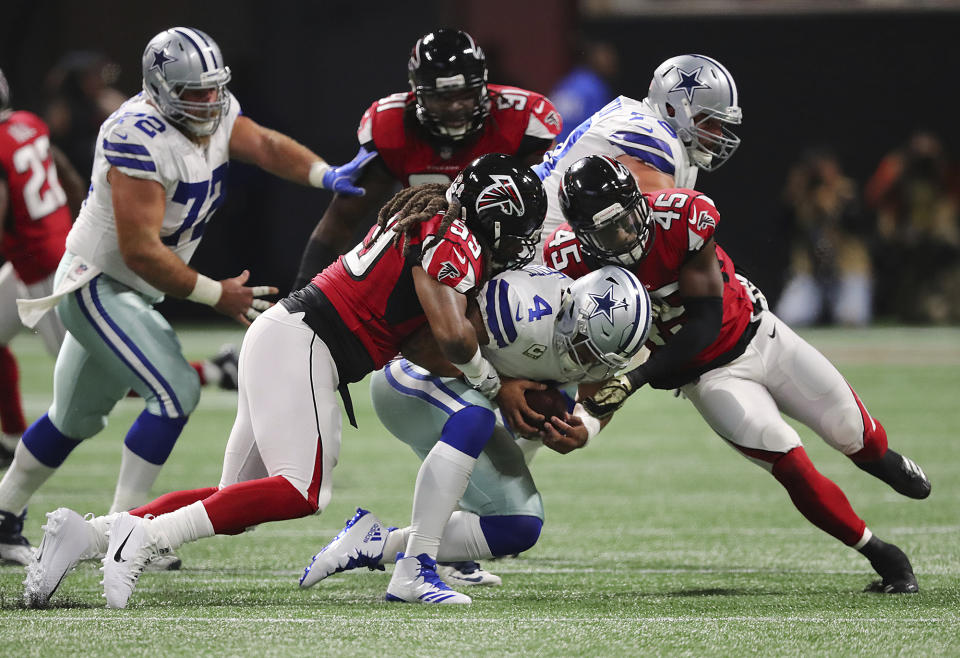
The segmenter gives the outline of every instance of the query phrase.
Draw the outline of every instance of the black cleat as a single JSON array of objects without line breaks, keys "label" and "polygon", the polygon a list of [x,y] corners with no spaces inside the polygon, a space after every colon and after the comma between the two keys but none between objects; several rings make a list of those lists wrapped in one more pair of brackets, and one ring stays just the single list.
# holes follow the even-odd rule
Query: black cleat
[{"label": "black cleat", "polygon": [[29,564],[33,554],[33,550],[29,542],[22,534],[23,525],[26,515],[26,509],[22,514],[18,515],[11,512],[0,511],[0,563],[15,563],[25,565]]},{"label": "black cleat", "polygon": [[226,390],[238,390],[238,353],[235,347],[229,343],[220,348],[220,351],[209,361],[220,369],[220,378],[218,382],[219,388]]},{"label": "black cleat", "polygon": [[931,483],[921,468],[915,462],[889,448],[882,458],[868,462],[853,462],[861,469],[886,483],[899,493],[908,497],[916,499],[926,499],[931,493]]},{"label": "black cleat", "polygon": [[910,561],[904,552],[895,545],[886,543],[873,536],[860,551],[870,562],[872,566],[882,578],[869,584],[863,591],[868,592],[891,594],[904,594],[917,593],[919,589]]}]

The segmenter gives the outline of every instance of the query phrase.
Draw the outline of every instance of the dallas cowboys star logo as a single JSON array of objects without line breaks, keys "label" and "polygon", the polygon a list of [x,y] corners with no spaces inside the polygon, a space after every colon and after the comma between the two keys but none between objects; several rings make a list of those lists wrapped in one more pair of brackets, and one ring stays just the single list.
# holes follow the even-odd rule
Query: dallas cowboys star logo
[{"label": "dallas cowboys star logo", "polygon": [[168,62],[178,61],[175,57],[170,56],[166,53],[166,49],[169,43],[163,46],[160,50],[152,51],[151,53],[155,59],[149,70],[160,70],[162,74],[165,73],[164,67]]},{"label": "dallas cowboys star logo", "polygon": [[669,91],[671,92],[681,90],[687,94],[688,101],[692,102],[695,89],[710,89],[711,87],[698,79],[703,67],[701,66],[690,73],[678,67],[677,69],[680,79]]},{"label": "dallas cowboys star logo", "polygon": [[613,323],[613,313],[616,308],[626,308],[627,304],[625,299],[613,299],[613,284],[601,295],[589,294],[595,305],[588,318],[591,319],[596,316],[601,315],[605,316],[607,320]]}]

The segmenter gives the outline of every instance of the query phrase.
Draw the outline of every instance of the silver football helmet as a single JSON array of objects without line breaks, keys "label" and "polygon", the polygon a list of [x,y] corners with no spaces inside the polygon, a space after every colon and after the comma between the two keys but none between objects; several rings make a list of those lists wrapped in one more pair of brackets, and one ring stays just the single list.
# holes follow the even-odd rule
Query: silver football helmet
[{"label": "silver football helmet", "polygon": [[566,292],[562,300],[555,327],[555,339],[563,371],[570,381],[603,381],[628,365],[631,359],[640,349],[646,340],[651,324],[651,307],[648,293],[634,274],[619,266],[607,265],[576,280]]},{"label": "silver football helmet", "polygon": [[[152,38],[146,47],[142,59],[143,89],[165,117],[197,136],[209,135],[216,131],[222,117],[229,111],[230,95],[225,88],[231,77],[230,67],[225,66],[220,49],[214,40],[202,31],[184,27],[175,27],[164,31]],[[187,90],[210,90],[216,89],[216,97],[208,102],[182,98]]]},{"label": "silver football helmet", "polygon": [[0,121],[5,120],[12,111],[9,85],[3,73],[2,69],[0,69]]},{"label": "silver football helmet", "polygon": [[[683,143],[692,162],[700,169],[712,171],[720,167],[739,146],[740,140],[729,127],[742,123],[742,111],[738,104],[738,94],[734,79],[726,68],[714,59],[698,54],[688,54],[670,58],[657,67],[649,87],[647,102],[655,108],[660,116],[672,126]],[[714,124],[711,131],[707,122]]]}]

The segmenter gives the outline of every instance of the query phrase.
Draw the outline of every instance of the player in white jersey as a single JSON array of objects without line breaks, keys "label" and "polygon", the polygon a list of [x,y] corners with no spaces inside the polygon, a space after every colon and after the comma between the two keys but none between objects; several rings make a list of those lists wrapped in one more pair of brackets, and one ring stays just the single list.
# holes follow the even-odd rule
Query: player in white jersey
[{"label": "player in white jersey", "polygon": [[53,402],[48,412],[28,429],[17,447],[13,463],[0,483],[0,516],[21,514],[29,499],[80,442],[101,431],[113,406],[133,388],[143,399],[146,406],[125,437],[121,469],[111,511],[128,510],[148,500],[149,491],[199,397],[199,376],[184,358],[172,328],[153,307],[167,294],[209,305],[245,324],[269,304],[257,297],[278,292],[273,286],[246,287],[249,272],[217,282],[187,266],[213,213],[223,203],[229,159],[240,159],[293,182],[361,194],[352,184],[353,164],[333,168],[306,147],[241,115],[239,104],[226,87],[231,75],[214,40],[200,30],[178,27],[161,32],[148,43],[142,58],[143,92],[130,99],[103,123],[97,140],[91,190],[66,241],[66,250],[57,272],[54,294],[41,300],[19,300],[21,317],[29,327],[55,307],[69,332],[57,357]]},{"label": "player in white jersey", "polygon": [[[386,599],[422,603],[469,603],[471,598],[451,590],[436,578],[435,561],[475,560],[518,553],[535,545],[543,524],[543,505],[525,460],[510,431],[489,401],[477,395],[461,379],[437,377],[403,359],[393,361],[374,375],[371,385],[374,409],[388,430],[407,444],[423,459],[415,488],[411,526],[399,529],[386,527],[375,515],[361,508],[337,537],[314,557],[299,583],[306,588],[334,573],[366,566],[374,570],[397,560]],[[636,278],[625,269],[607,266],[575,282],[552,269],[532,267],[499,275],[490,281],[478,297],[473,316],[482,322],[481,352],[503,375],[550,382],[574,394],[577,382],[597,382],[607,373],[617,371],[638,351],[647,334],[651,320],[648,294]],[[569,396],[568,414],[547,419],[541,438],[546,445],[564,454],[582,446],[600,429],[600,422],[587,416]]]},{"label": "player in white jersey", "polygon": [[564,220],[557,198],[563,174],[571,164],[589,155],[606,155],[621,161],[634,175],[641,190],[648,191],[674,187],[695,188],[698,170],[712,171],[722,165],[739,146],[739,140],[729,127],[740,124],[742,116],[735,82],[727,69],[714,59],[701,55],[690,54],[670,58],[656,68],[646,98],[641,102],[625,96],[616,98],[577,127],[534,168],[544,183],[549,204],[542,234],[544,241]]}]

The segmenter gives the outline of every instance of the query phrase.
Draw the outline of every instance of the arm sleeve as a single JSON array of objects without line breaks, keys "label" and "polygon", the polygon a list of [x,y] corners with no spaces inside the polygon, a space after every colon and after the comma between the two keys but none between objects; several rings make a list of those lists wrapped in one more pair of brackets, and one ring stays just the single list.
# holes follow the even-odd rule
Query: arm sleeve
[{"label": "arm sleeve", "polygon": [[723,309],[723,297],[701,297],[684,299],[687,320],[679,331],[668,341],[664,347],[658,350],[644,363],[626,374],[635,390],[647,382],[654,388],[674,388],[673,384],[657,386],[664,378],[672,379],[673,375],[714,341],[719,334],[722,325]]}]

